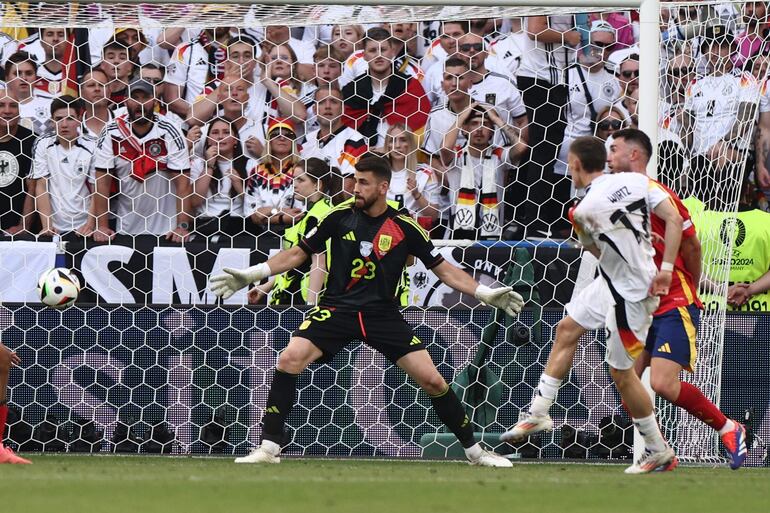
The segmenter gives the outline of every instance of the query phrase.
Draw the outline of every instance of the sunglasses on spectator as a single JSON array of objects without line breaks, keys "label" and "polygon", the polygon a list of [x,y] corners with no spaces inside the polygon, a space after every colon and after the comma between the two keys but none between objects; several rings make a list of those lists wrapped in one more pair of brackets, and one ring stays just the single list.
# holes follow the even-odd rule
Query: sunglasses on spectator
[{"label": "sunglasses on spectator", "polygon": [[621,74],[624,78],[630,79],[631,78],[635,78],[639,77],[639,71],[638,69],[636,70],[630,70],[622,71]]},{"label": "sunglasses on spectator", "polygon": [[459,45],[459,49],[463,52],[467,52],[471,50],[475,50],[477,52],[481,52],[485,49],[483,43],[479,43],[471,44],[465,43],[467,44],[463,44]]},{"label": "sunglasses on spectator", "polygon": [[680,67],[678,68],[671,68],[670,72],[671,72],[672,76],[677,77],[684,76],[688,74],[692,73],[692,68],[688,67]]},{"label": "sunglasses on spectator", "polygon": [[622,126],[622,121],[618,120],[613,120],[611,121],[603,121],[598,124],[598,128],[605,131],[611,129],[615,130],[619,130]]},{"label": "sunglasses on spectator", "polygon": [[295,133],[289,130],[280,128],[270,132],[270,138],[283,137],[290,139],[295,139],[296,137]]},{"label": "sunglasses on spectator", "polygon": [[142,77],[142,81],[143,80],[152,84],[159,84],[163,82],[163,79],[161,78],[147,77]]},{"label": "sunglasses on spectator", "polygon": [[590,45],[591,46],[603,49],[606,49],[611,47],[616,43],[612,42],[591,42]]}]

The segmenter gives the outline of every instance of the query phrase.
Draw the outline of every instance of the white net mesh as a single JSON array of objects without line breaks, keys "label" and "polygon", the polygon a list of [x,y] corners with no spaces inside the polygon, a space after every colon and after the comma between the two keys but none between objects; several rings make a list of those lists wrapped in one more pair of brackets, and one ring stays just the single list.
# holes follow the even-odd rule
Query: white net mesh
[{"label": "white net mesh", "polygon": [[[566,170],[566,149],[573,138],[592,134],[605,140],[616,130],[637,125],[639,26],[637,12],[607,8],[471,7],[3,3],[0,42],[0,183],[4,205],[2,254],[3,342],[22,356],[22,370],[11,375],[10,441],[30,450],[96,450],[193,453],[242,452],[260,439],[262,412],[276,357],[323,285],[307,266],[217,304],[206,280],[223,269],[258,263],[280,247],[295,245],[334,204],[351,196],[353,164],[368,150],[384,153],[395,170],[388,198],[428,230],[445,257],[485,284],[510,283],[526,298],[529,308],[518,320],[499,318],[441,284],[419,261],[410,268],[398,293],[406,315],[447,381],[455,383],[478,433],[498,450],[548,458],[628,458],[632,431],[604,365],[604,334],[585,338],[553,413],[558,430],[515,448],[498,445],[497,434],[508,428],[531,399],[567,301],[590,279],[563,214],[574,196]],[[738,8],[667,3],[662,13],[660,179],[683,197],[693,195],[721,212],[735,212],[742,176],[739,166],[750,152],[755,112],[716,150],[705,143],[747,105],[758,106],[767,70],[713,78],[713,65],[734,62],[730,55],[710,59],[700,49],[708,27],[725,25],[732,36],[749,26]],[[289,418],[289,454],[460,456],[459,447],[443,429],[424,394],[366,344],[352,344],[328,364],[313,367],[300,379],[297,405]],[[717,309],[701,316],[698,371],[689,379],[718,402],[725,310]],[[717,438],[709,427],[661,401],[666,434],[682,456],[699,459],[718,457]],[[78,303],[61,312],[39,307],[37,276],[52,266],[74,268],[84,285]],[[704,269],[719,296],[726,297],[731,236],[703,229]]]}]

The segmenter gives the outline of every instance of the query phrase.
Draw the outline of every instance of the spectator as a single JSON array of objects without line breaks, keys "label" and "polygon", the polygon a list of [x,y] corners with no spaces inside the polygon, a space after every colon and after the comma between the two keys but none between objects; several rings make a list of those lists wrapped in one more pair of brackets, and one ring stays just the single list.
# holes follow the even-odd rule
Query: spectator
[{"label": "spectator", "polygon": [[418,164],[417,159],[418,148],[417,139],[403,124],[396,124],[389,128],[384,149],[384,154],[391,164],[392,174],[388,192],[388,199],[397,202],[400,208],[405,208],[412,215],[417,218],[429,218],[431,223],[438,218],[441,185],[432,169],[427,164]]},{"label": "spectator", "polygon": [[[441,151],[443,162],[449,163],[446,174],[452,215],[450,222],[453,239],[497,239],[501,238],[504,212],[502,201],[507,172],[518,165],[519,160],[528,150],[520,134],[520,129],[508,125],[492,107],[474,103],[458,117],[457,123],[445,136]],[[506,147],[492,146],[495,130],[503,130],[512,144]],[[459,130],[466,132],[468,141],[466,147],[458,151],[456,145]]]},{"label": "spectator", "polygon": [[35,182],[36,207],[40,216],[42,227],[40,235],[64,234],[78,230],[87,225],[89,217],[89,198],[94,182],[91,172],[91,162],[96,144],[96,139],[87,135],[79,135],[82,110],[79,101],[70,96],[65,95],[52,100],[50,114],[55,127],[54,132],[37,140],[34,149],[33,171],[30,176]]},{"label": "spectator", "polygon": [[[9,57],[18,51],[18,41],[8,34],[0,30],[0,70],[4,70],[5,64]],[[6,80],[4,73],[0,77],[0,81]]]},{"label": "spectator", "polygon": [[738,50],[734,58],[736,67],[742,67],[746,62],[754,56],[767,53],[768,49],[766,41],[770,33],[770,24],[768,21],[767,2],[747,2],[743,4],[742,12],[742,16],[745,26],[738,34],[736,39]]},{"label": "spectator", "polygon": [[226,43],[231,40],[231,27],[219,27],[212,29],[203,29],[197,37],[188,42],[182,43],[177,46],[167,67],[165,98],[171,110],[183,118],[187,117],[190,112],[190,107],[199,97],[209,94],[224,77],[225,69],[225,62],[227,58]]},{"label": "spectator", "polygon": [[243,231],[243,203],[244,179],[247,174],[247,158],[243,153],[237,128],[225,118],[216,118],[207,124],[205,141],[203,147],[203,158],[197,157],[192,160],[191,176],[195,195],[191,205],[196,211],[194,227],[195,233],[206,237],[218,234],[234,236]]},{"label": "spectator", "polygon": [[569,231],[569,225],[564,220],[564,213],[560,204],[551,201],[553,185],[562,178],[554,173],[554,167],[566,125],[561,114],[568,101],[568,91],[563,82],[564,70],[574,61],[574,49],[580,44],[581,35],[574,27],[573,16],[535,16],[526,18],[524,28],[528,35],[527,47],[523,54],[517,82],[518,88],[522,93],[530,123],[528,140],[533,141],[529,161],[521,180],[529,189],[527,202],[523,214],[518,220],[526,229],[526,235],[537,237],[561,235]]},{"label": "spectator", "polygon": [[[295,246],[312,230],[318,225],[320,221],[340,199],[341,178],[338,169],[331,167],[321,159],[312,158],[305,161],[298,161],[294,170],[294,197],[303,204],[305,212],[300,221],[285,231],[283,237],[283,248],[289,248]],[[255,304],[260,302],[264,296],[273,291],[269,301],[270,305],[317,304],[325,282],[325,254],[316,254],[301,267],[278,276],[264,284],[255,287],[248,292],[249,303]]]},{"label": "spectator", "polygon": [[183,135],[177,126],[155,111],[157,102],[153,85],[140,79],[136,79],[129,85],[126,115],[117,118],[106,126],[98,141],[93,162],[97,192],[91,196],[93,215],[82,232],[98,241],[110,240],[116,232],[107,224],[113,177],[118,181],[118,193],[114,198],[118,233],[133,235],[146,234],[165,235],[167,239],[180,243],[190,235],[192,187],[189,177],[190,159]]},{"label": "spectator", "polygon": [[511,77],[516,77],[520,68],[525,50],[528,46],[528,35],[523,29],[521,19],[512,19],[512,33],[500,37],[490,43],[489,48],[490,55],[494,55],[498,64],[494,67],[499,73],[503,73],[507,72]]},{"label": "spectator", "polygon": [[431,106],[418,79],[394,69],[393,56],[393,48],[388,32],[383,29],[370,29],[364,43],[364,57],[368,65],[368,71],[343,87],[343,94],[345,105],[345,115],[343,122],[363,134],[372,146],[382,146],[389,126],[398,123],[402,123],[419,136],[423,131]]},{"label": "spectator", "polygon": [[[391,35],[391,43],[393,47],[394,58],[397,66],[408,60],[409,64],[419,70],[422,75],[421,69],[415,58],[418,44],[417,31],[417,23],[390,23],[386,22],[381,24],[381,27],[388,31]],[[421,75],[418,78],[422,79]]]},{"label": "spectator", "polygon": [[343,107],[342,92],[334,87],[321,87],[315,92],[316,111],[319,128],[306,134],[301,153],[302,158],[307,159],[314,157],[325,161],[330,165],[339,168],[344,179],[344,190],[351,195],[355,181],[353,177],[354,167],[360,156],[366,153],[368,146],[363,135],[354,129],[344,125],[342,121]]},{"label": "spectator", "polygon": [[251,159],[247,162],[248,175],[245,188],[244,212],[254,224],[274,230],[276,225],[292,225],[302,212],[301,203],[295,200],[293,189],[293,174],[298,158],[296,146],[296,130],[292,122],[287,119],[276,118],[269,121],[267,132],[266,154],[258,161]]},{"label": "spectator", "polygon": [[336,47],[328,45],[320,45],[314,55],[314,61],[316,70],[314,82],[317,87],[326,87],[337,84],[342,72],[342,64],[345,59],[342,53]]},{"label": "spectator", "polygon": [[613,30],[616,42],[609,49],[610,52],[634,46],[636,42],[634,31],[634,27],[627,13],[618,11],[614,12],[598,13],[590,16],[592,23],[599,21],[603,21],[609,25]]},{"label": "spectator", "polygon": [[128,50],[130,60],[137,65],[141,65],[149,63],[152,59],[152,53],[149,48],[147,39],[140,29],[133,27],[115,28],[113,39],[118,42],[122,43]]},{"label": "spectator", "polygon": [[[290,118],[296,126],[303,124],[307,117],[307,108],[299,99],[307,96],[307,86],[297,78],[299,73],[297,57],[290,45],[273,45],[269,51],[263,54],[264,69],[262,73],[262,84],[267,90],[266,102],[270,117],[281,117]],[[300,136],[305,132],[301,129]]]},{"label": "spectator", "polygon": [[[426,127],[424,147],[424,151],[431,155],[439,155],[445,134],[457,123],[458,116],[469,108],[472,102],[469,91],[472,84],[468,62],[457,57],[451,57],[443,63],[444,71],[442,83],[442,88],[447,100],[442,106],[438,105],[431,111]],[[466,141],[464,133],[458,132],[456,143],[459,149],[465,146]]]},{"label": "spectator", "polygon": [[694,78],[694,65],[692,57],[685,52],[674,57],[669,61],[664,84],[665,92],[660,102],[660,126],[679,137],[681,133],[683,111],[686,90]]},{"label": "spectator", "polygon": [[102,132],[107,123],[114,119],[113,113],[110,107],[111,103],[109,99],[106,95],[106,88],[108,80],[107,76],[100,68],[93,68],[86,72],[81,79],[80,94],[83,120],[81,129],[84,134],[97,138]]},{"label": "spectator", "polygon": [[359,25],[335,25],[332,31],[332,37],[331,46],[335,48],[344,58],[339,61],[341,65],[346,60],[352,56],[354,52],[360,50],[359,46],[365,35],[364,29]]},{"label": "spectator", "polygon": [[[559,159],[554,167],[554,173],[563,176],[567,176],[567,155],[571,143],[575,138],[594,134],[599,111],[613,104],[619,97],[620,89],[614,76],[605,67],[609,50],[615,43],[615,30],[606,22],[599,20],[592,23],[590,34],[590,44],[586,50],[578,53],[578,61],[567,69],[566,76],[569,98],[566,111],[567,125],[563,142],[560,148]],[[559,195],[557,199],[565,204],[570,200],[568,181],[558,183],[554,189],[554,193]]]},{"label": "spectator", "polygon": [[421,82],[424,78],[424,73],[414,60],[404,55],[400,55],[397,53],[402,47],[400,42],[393,42],[388,31],[381,27],[374,27],[368,31],[361,44],[362,48],[344,62],[342,74],[339,80],[340,85],[343,89],[358,78],[366,74],[370,67],[365,50],[367,40],[374,40],[380,42],[388,41],[388,57],[394,70],[409,77],[415,77]]},{"label": "spectator", "polygon": [[62,94],[63,68],[64,56],[67,45],[67,32],[66,28],[51,27],[47,28],[40,28],[35,39],[20,43],[18,49],[32,55],[39,64],[37,71],[38,80],[34,86],[48,96],[57,96]]},{"label": "spectator", "polygon": [[267,26],[265,32],[265,37],[260,46],[263,53],[268,53],[276,46],[289,46],[294,53],[296,68],[295,78],[302,81],[312,80],[314,75],[313,56],[315,49],[315,45],[292,37],[289,27],[285,25]]},{"label": "spectator", "polygon": [[[426,81],[429,69],[435,65],[442,65],[450,57],[455,55],[458,51],[458,43],[460,38],[469,31],[468,22],[456,20],[447,20],[441,22],[441,33],[440,37],[433,41],[421,61],[421,66],[426,75]],[[428,88],[426,85],[426,92]]]},{"label": "spectator", "polygon": [[605,142],[617,131],[627,127],[626,124],[626,117],[624,112],[618,108],[616,104],[600,109],[597,116],[596,130],[595,135],[600,139]]},{"label": "spectator", "polygon": [[131,61],[128,50],[122,42],[112,40],[105,45],[103,52],[103,58],[98,67],[107,77],[107,95],[113,105],[118,106],[122,106],[127,98],[127,89],[130,81],[135,72],[136,68],[135,64]]},{"label": "spectator", "polygon": [[35,137],[32,131],[19,125],[19,104],[12,92],[0,86],[0,227],[6,235],[16,235],[26,231],[31,231],[35,220],[34,209],[34,182],[30,176],[32,164]]},{"label": "spectator", "polygon": [[506,76],[490,71],[486,68],[488,53],[485,48],[487,44],[481,36],[469,32],[460,38],[459,47],[459,57],[467,61],[470,67],[469,73],[472,84],[469,90],[470,97],[476,102],[491,105],[503,119],[505,123],[518,127],[522,132],[522,139],[526,143],[529,131],[526,111],[521,95],[514,82]]},{"label": "spectator", "polygon": [[709,62],[709,73],[695,81],[687,90],[685,99],[683,132],[687,149],[694,155],[691,171],[699,173],[691,175],[689,185],[694,185],[701,195],[712,188],[708,184],[723,180],[729,176],[742,175],[749,144],[753,131],[758,93],[755,82],[749,74],[736,75],[732,72],[733,66],[731,56],[735,50],[734,40],[723,25],[714,25],[706,28],[700,51]]},{"label": "spectator", "polygon": [[6,82],[8,89],[19,102],[19,114],[22,119],[22,125],[30,129],[38,136],[43,134],[52,128],[50,117],[50,108],[52,97],[44,94],[34,87],[38,80],[37,73],[38,66],[27,52],[17,52],[9,57],[5,65]]},{"label": "spectator", "polygon": [[631,53],[618,64],[618,69],[616,74],[621,88],[621,96],[627,96],[632,92],[638,89],[639,65],[639,57],[638,53]]}]

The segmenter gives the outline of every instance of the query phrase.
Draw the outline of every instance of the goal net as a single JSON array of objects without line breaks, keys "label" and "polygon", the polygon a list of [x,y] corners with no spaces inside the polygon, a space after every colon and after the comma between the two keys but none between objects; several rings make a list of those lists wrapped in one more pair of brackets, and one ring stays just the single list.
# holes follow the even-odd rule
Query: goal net
[{"label": "goal net", "polygon": [[[0,12],[0,198],[3,210],[0,261],[3,343],[22,356],[21,368],[11,373],[9,440],[23,450],[206,453],[241,453],[260,439],[262,412],[277,356],[323,287],[323,272],[304,268],[217,303],[206,280],[226,267],[245,267],[297,242],[334,206],[352,197],[354,163],[368,151],[384,155],[394,169],[388,199],[415,219],[449,260],[486,284],[507,283],[524,295],[528,306],[518,319],[505,318],[444,287],[420,262],[410,267],[397,294],[406,315],[447,381],[458,391],[479,436],[498,450],[530,458],[630,458],[632,430],[604,365],[604,333],[582,339],[573,369],[552,412],[558,430],[513,448],[496,441],[530,402],[567,302],[596,272],[573,240],[565,212],[575,197],[565,165],[570,140],[589,134],[605,140],[622,127],[641,127],[657,140],[657,177],[689,202],[701,241],[709,295],[697,337],[698,366],[687,378],[719,405],[729,265],[738,224],[734,215],[743,183],[754,178],[754,130],[766,92],[767,56],[755,26],[766,26],[765,14],[748,14],[742,3],[664,3],[657,22],[645,22],[628,2],[598,2],[599,7],[539,5],[515,6],[305,5],[82,3],[3,3]],[[324,365],[314,365],[299,379],[297,403],[288,421],[287,453],[302,455],[451,457],[463,454],[431,410],[429,399],[396,367],[363,343],[354,343]],[[715,432],[680,410],[659,401],[662,426],[680,455],[699,462],[720,459]],[[39,274],[54,266],[73,268],[84,284],[78,302],[63,311],[42,307],[35,288]],[[660,46],[659,76],[645,72],[644,59]]]}]

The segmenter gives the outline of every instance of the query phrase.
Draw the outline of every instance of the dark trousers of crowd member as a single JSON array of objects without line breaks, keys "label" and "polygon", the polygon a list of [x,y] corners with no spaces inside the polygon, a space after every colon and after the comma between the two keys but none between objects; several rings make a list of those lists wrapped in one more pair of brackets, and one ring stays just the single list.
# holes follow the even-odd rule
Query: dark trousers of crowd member
[{"label": "dark trousers of crowd member", "polygon": [[508,189],[515,197],[506,200],[507,204],[516,206],[515,222],[525,227],[526,237],[543,237],[548,236],[561,238],[570,235],[570,226],[565,215],[570,198],[570,178],[553,173],[553,169],[566,128],[565,111],[568,99],[568,91],[565,85],[553,85],[545,81],[526,77],[518,77],[518,87],[521,92],[529,120],[528,133],[530,148],[529,157],[521,169],[518,180],[519,185]]}]

